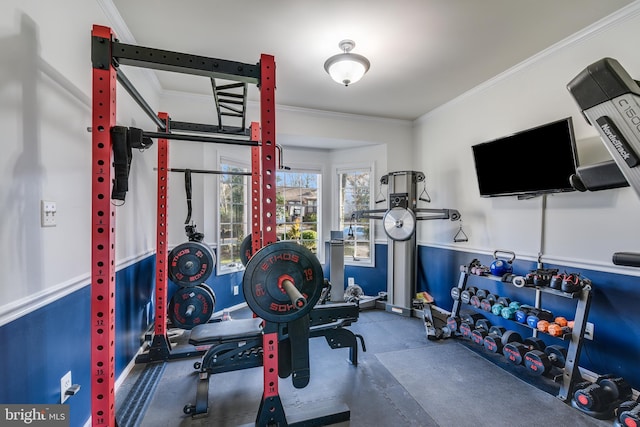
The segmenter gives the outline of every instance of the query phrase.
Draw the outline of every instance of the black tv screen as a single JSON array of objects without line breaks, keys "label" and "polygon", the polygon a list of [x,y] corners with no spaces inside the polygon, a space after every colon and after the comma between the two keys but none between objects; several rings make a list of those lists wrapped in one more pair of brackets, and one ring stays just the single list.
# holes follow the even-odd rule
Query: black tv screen
[{"label": "black tv screen", "polygon": [[549,193],[573,191],[568,178],[576,172],[578,161],[571,116],[560,120],[522,131],[498,139],[472,146],[480,196],[489,197],[520,195],[533,195]]}]

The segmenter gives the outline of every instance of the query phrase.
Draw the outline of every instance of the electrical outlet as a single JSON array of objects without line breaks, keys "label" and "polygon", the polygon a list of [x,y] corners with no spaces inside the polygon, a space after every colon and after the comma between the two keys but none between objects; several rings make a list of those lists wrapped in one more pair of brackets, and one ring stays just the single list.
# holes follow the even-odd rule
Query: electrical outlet
[{"label": "electrical outlet", "polygon": [[52,201],[47,201],[41,200],[41,227],[56,227],[56,211],[57,213],[56,203]]},{"label": "electrical outlet", "polygon": [[586,339],[593,340],[594,332],[594,324],[590,322],[587,322],[585,326],[584,337]]},{"label": "electrical outlet", "polygon": [[60,379],[61,391],[60,397],[61,399],[61,403],[64,403],[66,399],[71,396],[66,394],[66,392],[72,385],[72,378],[71,371],[69,371]]},{"label": "electrical outlet", "polygon": [[239,294],[239,287],[238,285],[234,285],[233,288],[233,294],[234,296]]}]

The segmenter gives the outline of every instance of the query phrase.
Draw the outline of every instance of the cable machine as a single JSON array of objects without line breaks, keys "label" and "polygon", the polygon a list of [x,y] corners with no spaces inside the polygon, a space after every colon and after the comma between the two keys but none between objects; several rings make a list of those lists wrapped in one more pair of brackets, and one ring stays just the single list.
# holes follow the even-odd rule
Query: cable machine
[{"label": "cable machine", "polygon": [[[412,316],[412,301],[416,293],[417,259],[417,252],[415,232],[416,222],[422,220],[447,219],[454,221],[461,219],[458,211],[453,209],[430,209],[417,207],[417,201],[431,202],[430,198],[427,192],[424,173],[415,171],[398,171],[389,173],[381,177],[380,185],[387,185],[388,198],[388,208],[358,211],[354,214],[358,218],[379,219],[383,221],[383,226],[388,238],[388,256],[387,299],[386,310],[392,312],[406,316]],[[423,189],[418,196],[418,183],[423,183]],[[376,200],[377,204],[386,201],[387,199]]]},{"label": "cable machine", "polygon": [[[93,426],[115,426],[115,269],[115,205],[110,201],[111,185],[121,178],[112,167],[114,144],[111,130],[116,124],[116,81],[120,83],[136,102],[158,127],[157,132],[141,132],[144,138],[157,138],[158,161],[155,311],[154,335],[148,360],[164,360],[173,357],[167,335],[166,317],[167,309],[167,254],[168,238],[167,215],[167,188],[169,167],[168,140],[177,140],[251,146],[251,222],[253,251],[276,241],[275,204],[276,197],[275,86],[275,62],[273,56],[262,54],[258,64],[248,64],[119,43],[110,27],[94,25],[92,31],[92,123],[91,298],[91,409]],[[120,64],[209,77],[212,83],[219,121],[218,126],[174,121],[164,112],[156,114],[119,68]],[[260,125],[252,123],[250,130],[244,129],[247,84],[256,84],[260,89]],[[242,117],[242,127],[222,127],[222,116]],[[239,103],[226,93],[234,87],[242,87],[244,100]],[[277,347],[264,345],[264,357],[277,360]],[[277,369],[273,373],[265,370],[264,377],[265,384],[278,381]],[[277,332],[264,333],[264,341],[277,341]],[[179,131],[222,134],[228,137],[186,134]],[[232,85],[216,85],[215,78],[239,82]],[[262,398],[278,397],[277,387]],[[182,354],[182,358],[193,354]]]}]

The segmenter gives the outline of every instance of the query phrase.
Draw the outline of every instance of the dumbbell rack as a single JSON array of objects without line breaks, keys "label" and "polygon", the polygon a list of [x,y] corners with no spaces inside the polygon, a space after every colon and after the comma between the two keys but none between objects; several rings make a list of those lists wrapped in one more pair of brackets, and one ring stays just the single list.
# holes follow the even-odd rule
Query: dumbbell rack
[{"label": "dumbbell rack", "polygon": [[[534,287],[525,287],[536,293],[534,307],[538,309],[542,309],[542,294],[556,296],[576,301],[574,324],[571,332],[554,338],[569,342],[565,364],[562,370],[561,378],[553,378],[561,384],[557,397],[566,403],[570,402],[573,391],[574,385],[581,380],[579,369],[579,359],[584,337],[591,300],[591,288],[588,284],[581,291],[574,293],[567,293],[547,287],[538,286]],[[508,282],[503,282],[501,276],[485,275],[480,276],[469,273],[467,266],[462,266],[457,288],[458,286],[460,293],[466,289],[468,280],[470,276],[483,278],[487,280],[503,283],[507,286],[515,286]],[[461,307],[464,303],[460,300],[454,300],[451,316],[459,316]],[[519,325],[532,330],[532,335],[537,337],[540,332],[536,328],[532,328],[528,325],[513,321]],[[487,313],[491,316],[497,316],[490,312],[478,311],[480,313]]]}]

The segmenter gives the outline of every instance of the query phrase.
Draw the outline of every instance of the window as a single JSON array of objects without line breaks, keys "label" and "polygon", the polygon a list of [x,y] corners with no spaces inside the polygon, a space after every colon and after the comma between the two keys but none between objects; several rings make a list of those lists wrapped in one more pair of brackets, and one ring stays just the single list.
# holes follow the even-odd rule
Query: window
[{"label": "window", "polygon": [[344,234],[345,259],[346,263],[358,262],[358,264],[365,263],[372,263],[373,255],[373,232],[370,219],[355,219],[353,213],[357,211],[370,209],[370,197],[371,167],[338,170],[339,196],[339,225]]},{"label": "window", "polygon": [[321,175],[314,171],[305,172],[285,171],[278,171],[276,177],[276,215],[278,240],[296,240],[318,256],[319,250],[319,217],[318,213]]},{"label": "window", "polygon": [[247,207],[248,195],[248,176],[236,174],[248,172],[248,168],[239,164],[221,160],[220,171],[231,173],[219,175],[219,199],[220,205],[218,210],[219,214],[218,267],[218,273],[234,271],[241,266],[240,251],[240,246],[244,237],[248,234],[248,211]]}]

